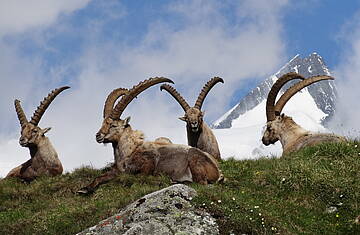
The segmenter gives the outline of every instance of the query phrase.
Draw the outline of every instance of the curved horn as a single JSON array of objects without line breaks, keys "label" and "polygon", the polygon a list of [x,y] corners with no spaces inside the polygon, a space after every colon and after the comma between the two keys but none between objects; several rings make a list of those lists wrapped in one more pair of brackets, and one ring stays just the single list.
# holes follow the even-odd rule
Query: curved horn
[{"label": "curved horn", "polygon": [[173,81],[167,78],[161,77],[154,77],[156,78],[152,78],[145,80],[132,88],[128,91],[127,95],[123,96],[119,102],[117,104],[109,116],[113,119],[119,119],[122,113],[130,102],[138,95],[143,91],[152,86],[159,83],[165,82],[174,83]]},{"label": "curved horn", "polygon": [[305,78],[299,74],[294,72],[290,72],[290,73],[285,74],[279,78],[278,79],[272,86],[267,98],[266,107],[266,111],[267,121],[271,121],[275,119],[275,106],[274,108],[276,98],[278,94],[281,89],[287,82],[291,80],[298,79],[304,80]]},{"label": "curved horn", "polygon": [[65,86],[52,90],[48,95],[48,96],[43,99],[44,100],[40,102],[40,104],[35,111],[30,121],[33,125],[37,126],[42,116],[48,107],[58,94],[64,90],[70,88],[69,86]]},{"label": "curved horn", "polygon": [[189,109],[190,109],[190,107],[183,97],[179,94],[175,88],[167,84],[163,84],[162,86],[161,84],[160,90],[165,90],[172,95],[175,99],[181,106],[185,112]]},{"label": "curved horn", "polygon": [[200,110],[202,106],[204,100],[208,93],[211,89],[214,86],[219,82],[224,83],[224,80],[222,78],[218,77],[214,77],[205,84],[200,93],[198,97],[194,106],[194,107],[199,109]]},{"label": "curved horn", "polygon": [[22,128],[23,129],[28,122],[28,121],[24,112],[22,108],[19,100],[15,99],[14,103],[15,105],[15,109]]},{"label": "curved horn", "polygon": [[103,117],[104,119],[110,115],[113,109],[115,101],[121,96],[127,94],[128,90],[124,88],[120,88],[113,90],[108,96],[105,102],[103,114]]},{"label": "curved horn", "polygon": [[299,82],[288,89],[280,98],[277,102],[275,106],[275,112],[276,114],[280,114],[284,106],[290,98],[302,89],[316,82],[323,80],[334,80],[334,78],[330,76],[324,75],[320,75],[318,76],[314,76],[303,81]]}]

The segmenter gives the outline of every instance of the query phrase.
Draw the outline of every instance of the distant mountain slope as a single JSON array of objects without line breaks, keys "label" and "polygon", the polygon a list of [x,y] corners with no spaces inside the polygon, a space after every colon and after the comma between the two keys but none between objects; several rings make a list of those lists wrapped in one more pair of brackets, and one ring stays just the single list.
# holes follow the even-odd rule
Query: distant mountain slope
[{"label": "distant mountain slope", "polygon": [[[279,71],[262,82],[242,99],[231,109],[220,118],[212,124],[212,128],[220,129],[231,128],[237,119],[245,119],[246,113],[254,109],[266,100],[269,91],[271,87],[277,79],[279,77],[288,72],[297,72],[307,78],[316,75],[331,75],[321,56],[316,53],[313,53],[304,59],[297,55],[284,66]],[[335,102],[337,95],[336,89],[333,81],[323,81],[318,83],[317,83],[310,86],[306,89],[310,95],[308,98],[312,98],[315,102],[317,108],[326,115],[319,120],[325,126],[327,122],[334,115],[335,109]],[[262,117],[252,117],[250,122],[247,126],[253,125],[262,121]],[[288,84],[282,89],[281,93],[291,85],[297,81],[293,81]],[[260,115],[265,116],[265,108]],[[298,106],[301,108],[302,105]]]}]

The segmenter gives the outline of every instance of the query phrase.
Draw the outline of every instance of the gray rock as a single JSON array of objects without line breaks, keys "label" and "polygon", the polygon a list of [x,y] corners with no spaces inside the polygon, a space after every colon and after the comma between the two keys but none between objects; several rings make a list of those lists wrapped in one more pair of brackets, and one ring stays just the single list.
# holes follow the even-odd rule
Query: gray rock
[{"label": "gray rock", "polygon": [[103,235],[118,234],[136,235],[143,234],[157,234],[161,235],[174,234],[178,235],[183,234],[219,234],[218,227],[214,218],[207,213],[199,210],[193,207],[190,202],[192,198],[196,196],[196,191],[188,186],[181,184],[176,184],[164,189],[152,193],[145,196],[129,205],[119,213],[102,221],[97,225],[78,233],[82,235],[99,234]]}]

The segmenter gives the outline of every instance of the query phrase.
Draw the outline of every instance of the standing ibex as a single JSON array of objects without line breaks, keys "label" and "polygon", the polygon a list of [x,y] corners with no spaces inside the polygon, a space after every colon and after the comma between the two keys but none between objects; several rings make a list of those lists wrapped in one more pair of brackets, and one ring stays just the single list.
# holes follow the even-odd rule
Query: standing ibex
[{"label": "standing ibex", "polygon": [[[278,79],[272,87],[268,95],[266,107],[267,127],[262,139],[263,144],[267,145],[272,144],[280,140],[283,148],[283,156],[291,152],[296,151],[303,147],[313,145],[324,142],[338,142],[345,141],[345,138],[331,134],[321,133],[314,133],[304,129],[294,122],[292,118],[280,113],[284,106],[290,98],[302,89],[316,82],[323,80],[333,80],[333,78],[325,75],[315,76],[307,79],[296,73],[287,73]],[[296,79],[300,79],[302,80],[291,87],[285,92],[275,104],[276,97],[283,85],[289,81]]]},{"label": "standing ibex", "polygon": [[56,152],[49,139],[44,134],[50,130],[50,127],[42,129],[38,126],[39,121],[50,104],[60,92],[71,87],[67,86],[55,89],[48,94],[36,109],[30,121],[28,121],[24,112],[20,104],[20,101],[16,99],[14,103],[16,111],[21,127],[21,135],[19,142],[21,146],[29,148],[31,157],[29,160],[17,167],[11,170],[6,177],[17,177],[25,181],[33,181],[37,176],[41,176],[45,175],[50,176],[54,176],[62,174],[63,168]]},{"label": "standing ibex", "polygon": [[[148,175],[165,174],[169,176],[172,180],[177,182],[194,181],[204,184],[216,182],[221,176],[217,163],[210,154],[204,152],[198,149],[183,145],[172,144],[170,140],[166,138],[162,138],[152,142],[148,142],[144,141],[144,134],[140,131],[133,130],[129,124],[130,117],[121,120],[120,116],[131,101],[144,90],[156,84],[164,82],[169,82],[174,83],[170,79],[158,77],[156,78],[151,78],[140,83],[127,91],[123,91],[121,99],[112,110],[106,108],[113,106],[106,102],[104,110],[104,120],[102,126],[96,135],[96,141],[99,143],[111,143],[114,150],[114,158],[115,162],[110,170],[97,178],[89,185],[79,190],[78,193],[83,194],[87,194],[93,192],[100,185],[112,179],[121,172],[134,173],[132,174],[140,173]],[[109,98],[106,100],[115,100],[115,98]]]},{"label": "standing ibex", "polygon": [[185,113],[184,117],[180,117],[179,119],[186,122],[186,126],[188,142],[188,145],[201,149],[201,150],[210,154],[215,157],[216,160],[221,160],[220,152],[216,138],[212,131],[209,127],[203,120],[204,112],[201,111],[202,104],[206,96],[213,86],[214,86],[219,82],[224,83],[223,79],[218,77],[214,77],[209,81],[205,84],[195,103],[194,107],[190,107],[188,103],[184,99],[176,90],[175,88],[167,84],[163,84],[160,88],[161,90],[165,90],[171,94],[180,105],[184,109]]}]

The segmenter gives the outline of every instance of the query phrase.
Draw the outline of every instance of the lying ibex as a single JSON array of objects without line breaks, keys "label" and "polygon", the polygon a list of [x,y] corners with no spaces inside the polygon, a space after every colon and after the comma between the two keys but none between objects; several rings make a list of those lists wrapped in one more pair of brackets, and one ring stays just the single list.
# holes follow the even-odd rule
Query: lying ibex
[{"label": "lying ibex", "polygon": [[15,108],[21,127],[21,135],[19,142],[21,146],[29,148],[31,157],[29,160],[17,167],[11,170],[6,177],[16,177],[28,182],[33,180],[38,176],[54,176],[62,174],[63,168],[56,152],[49,139],[44,134],[50,130],[50,127],[42,129],[38,126],[39,121],[50,104],[60,92],[71,87],[67,86],[55,89],[48,94],[36,109],[30,121],[28,121],[22,108],[19,100],[15,99]]},{"label": "lying ibex", "polygon": [[[291,152],[296,151],[305,146],[310,146],[324,142],[338,142],[345,141],[345,138],[331,134],[321,133],[314,133],[304,129],[294,122],[292,118],[281,113],[284,106],[290,98],[302,89],[316,82],[323,80],[333,80],[333,78],[325,75],[315,76],[307,79],[296,73],[287,73],[278,79],[272,87],[268,95],[266,107],[267,123],[267,127],[262,139],[263,145],[275,144],[279,139],[283,148],[283,156]],[[300,79],[302,80],[291,87],[285,92],[275,104],[276,97],[283,85],[289,81],[296,79]]]},{"label": "lying ibex", "polygon": [[[115,163],[109,171],[98,177],[89,185],[79,190],[78,193],[83,194],[87,194],[93,192],[100,185],[112,179],[121,172],[134,173],[132,174],[141,173],[147,175],[166,174],[174,181],[178,182],[193,181],[204,184],[216,182],[221,176],[217,163],[212,156],[198,149],[183,145],[172,144],[170,140],[166,138],[162,138],[152,142],[145,142],[143,133],[132,129],[129,123],[130,117],[123,119],[119,118],[129,103],[144,90],[156,84],[164,82],[169,82],[174,83],[170,79],[157,77],[149,79],[139,83],[131,89],[122,93],[123,96],[112,110],[105,108],[112,106],[105,102],[104,119],[102,126],[96,135],[96,141],[99,143],[111,143],[114,150],[114,157]],[[107,100],[113,100],[116,98],[110,99]]]},{"label": "lying ibex", "polygon": [[209,127],[203,120],[204,112],[201,111],[202,104],[206,96],[213,86],[219,82],[224,83],[223,79],[218,77],[214,77],[209,81],[205,84],[195,103],[194,107],[190,107],[188,103],[184,99],[176,90],[175,88],[167,84],[163,84],[160,88],[161,90],[165,90],[170,93],[185,111],[185,115],[179,119],[186,122],[186,126],[188,142],[188,145],[201,149],[201,150],[210,154],[215,157],[216,160],[221,160],[220,152],[216,138],[212,131]]}]

